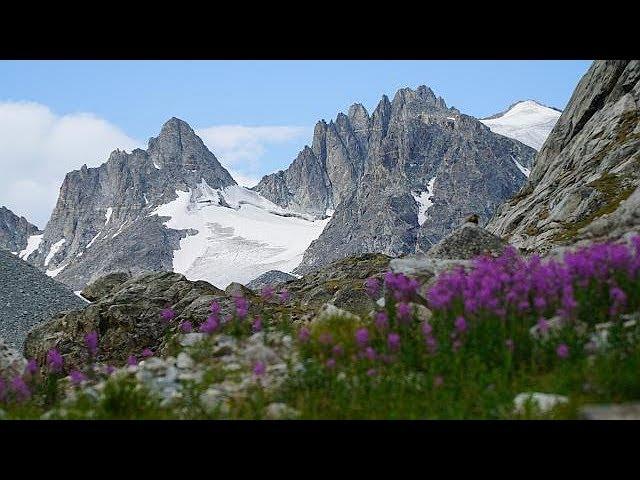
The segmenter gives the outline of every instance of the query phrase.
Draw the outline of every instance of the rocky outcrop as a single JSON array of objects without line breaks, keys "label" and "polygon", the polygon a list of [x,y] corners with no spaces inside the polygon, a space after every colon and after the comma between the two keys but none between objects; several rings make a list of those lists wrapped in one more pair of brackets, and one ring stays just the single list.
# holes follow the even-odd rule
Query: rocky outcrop
[{"label": "rocky outcrop", "polygon": [[188,191],[204,181],[213,189],[237,184],[186,122],[173,118],[164,124],[158,137],[150,139],[147,150],[136,149],[129,153],[117,150],[112,153],[106,163],[96,168],[83,167],[66,175],[56,206],[46,227],[39,247],[29,258],[30,262],[76,289],[108,273],[129,270],[134,274],[150,271],[171,270],[173,251],[179,248],[179,240],[189,232],[168,229],[163,224],[163,219],[150,213],[157,207],[177,198],[176,190]]},{"label": "rocky outcrop", "polygon": [[478,120],[449,107],[426,86],[414,90],[407,88],[398,91],[391,102],[385,95],[371,115],[360,105],[353,105],[348,115],[340,114],[335,121],[317,123],[311,147],[306,147],[287,170],[265,177],[255,189],[275,203],[319,215],[332,214],[331,219],[319,238],[312,243],[295,273],[305,274],[337,259],[369,252],[377,252],[393,256],[427,250],[457,226],[471,213],[477,213],[483,225],[503,201],[515,194],[526,179],[518,165],[530,165],[536,151],[519,142],[494,133]]},{"label": "rocky outcrop", "polygon": [[248,289],[260,292],[263,288],[268,286],[274,288],[279,287],[288,282],[296,279],[296,277],[287,273],[276,270],[271,270],[261,275],[245,285]]},{"label": "rocky outcrop", "polygon": [[573,244],[581,240],[587,241],[619,238],[626,233],[640,230],[637,205],[640,200],[637,191],[640,184],[640,80],[640,61],[636,60],[595,61],[576,88],[567,106],[537,157],[528,182],[518,194],[501,208],[487,226],[489,231],[506,239],[512,244],[528,251],[546,251],[557,245]]},{"label": "rocky outcrop", "polygon": [[0,247],[14,253],[18,253],[24,250],[27,246],[29,237],[40,234],[41,233],[37,227],[28,222],[26,218],[17,216],[10,210],[3,206],[0,206]]},{"label": "rocky outcrop", "polygon": [[10,346],[0,337],[0,379],[5,381],[19,375],[23,374],[25,367],[27,363],[25,358],[18,352],[18,350]]},{"label": "rocky outcrop", "polygon": [[81,295],[86,299],[92,302],[94,302],[118,290],[126,282],[132,277],[130,273],[126,272],[116,272],[100,278],[88,285],[82,290]]},{"label": "rocky outcrop", "polygon": [[0,310],[2,314],[0,318],[0,336],[12,347],[21,348],[28,331],[31,327],[49,319],[60,312],[83,307],[87,304],[64,285],[47,276],[36,268],[20,259],[8,251],[0,249]]}]

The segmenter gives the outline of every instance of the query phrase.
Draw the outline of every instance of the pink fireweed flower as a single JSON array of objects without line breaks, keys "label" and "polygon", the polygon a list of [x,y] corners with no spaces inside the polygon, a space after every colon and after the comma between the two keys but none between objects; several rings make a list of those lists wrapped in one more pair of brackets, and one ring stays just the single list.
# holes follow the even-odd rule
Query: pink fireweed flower
[{"label": "pink fireweed flower", "polygon": [[336,360],[333,358],[329,358],[326,362],[325,364],[328,369],[332,369],[335,368],[336,364]]},{"label": "pink fireweed flower", "polygon": [[319,335],[318,339],[319,343],[325,345],[329,345],[333,343],[333,336],[328,332],[324,332]]},{"label": "pink fireweed flower", "polygon": [[376,359],[376,350],[369,346],[365,350],[365,355],[368,360],[373,361]]},{"label": "pink fireweed flower", "polygon": [[537,323],[538,331],[543,334],[545,334],[549,331],[550,327],[550,325],[549,321],[544,318],[540,318]]},{"label": "pink fireweed flower", "polygon": [[424,321],[422,325],[422,332],[425,337],[427,337],[431,335],[433,330],[433,328],[429,322],[428,321]]},{"label": "pink fireweed flower", "polygon": [[191,322],[189,321],[185,321],[181,323],[180,328],[181,332],[184,333],[191,333],[193,330],[193,326]]},{"label": "pink fireweed flower", "polygon": [[245,297],[241,296],[234,297],[236,315],[241,319],[246,317],[248,313],[249,306],[249,302]]},{"label": "pink fireweed flower", "polygon": [[442,376],[438,375],[439,376],[434,377],[433,383],[434,387],[438,388],[442,386],[444,384],[444,380]]},{"label": "pink fireweed flower", "polygon": [[559,344],[556,349],[556,353],[559,358],[564,359],[568,358],[569,354],[569,347],[565,344]]},{"label": "pink fireweed flower", "polygon": [[24,374],[30,377],[31,377],[35,376],[38,372],[38,367],[37,363],[35,359],[30,359],[25,367]]},{"label": "pink fireweed flower", "polygon": [[138,362],[136,356],[132,355],[130,355],[127,360],[127,365],[130,366],[137,366]]},{"label": "pink fireweed flower", "polygon": [[219,323],[218,319],[215,314],[211,314],[204,323],[201,324],[199,330],[202,333],[209,335],[216,331],[219,327]]},{"label": "pink fireweed flower", "polygon": [[143,358],[147,358],[153,356],[153,352],[151,349],[147,348],[145,348],[142,352],[141,354]]},{"label": "pink fireweed flower", "polygon": [[173,309],[169,308],[164,308],[166,309],[161,310],[160,314],[162,321],[166,323],[171,321],[172,320],[176,317],[176,313]]},{"label": "pink fireweed flower", "polygon": [[430,335],[425,338],[425,344],[429,353],[432,354],[436,353],[438,346],[437,340],[432,336]]},{"label": "pink fireweed flower", "polygon": [[614,286],[609,290],[610,297],[613,303],[610,309],[610,315],[616,315],[623,308],[624,308],[627,302],[627,296],[623,290],[616,286]]},{"label": "pink fireweed flower", "polygon": [[377,375],[377,370],[372,368],[368,370],[367,373],[368,376],[373,377]]},{"label": "pink fireweed flower", "polygon": [[290,294],[288,290],[284,289],[280,292],[279,296],[280,302],[281,304],[285,304],[289,301],[290,297]]},{"label": "pink fireweed flower", "polygon": [[511,352],[515,351],[514,350],[514,347],[515,345],[513,340],[509,338],[505,341],[505,345],[507,349]]},{"label": "pink fireweed flower", "polygon": [[271,300],[274,297],[275,291],[273,287],[266,285],[268,286],[264,286],[261,290],[261,296],[262,300],[267,302]]},{"label": "pink fireweed flower", "polygon": [[210,310],[212,313],[212,314],[217,316],[220,312],[221,311],[221,307],[220,304],[214,301],[210,306]]},{"label": "pink fireweed flower", "polygon": [[98,335],[97,331],[91,331],[85,335],[84,340],[89,354],[92,358],[96,356],[98,349]]},{"label": "pink fireweed flower", "polygon": [[258,361],[254,364],[253,369],[253,371],[254,375],[258,377],[263,376],[266,372],[266,366],[264,362]]},{"label": "pink fireweed flower", "polygon": [[306,343],[309,341],[310,337],[310,330],[306,327],[302,327],[298,333],[298,340],[302,343]]},{"label": "pink fireweed flower", "polygon": [[378,299],[380,295],[381,287],[380,281],[377,278],[371,277],[365,281],[365,289],[368,296],[374,300]]},{"label": "pink fireweed flower", "polygon": [[380,312],[376,313],[374,322],[376,327],[380,330],[384,330],[389,327],[389,323],[388,316],[386,312]]},{"label": "pink fireweed flower", "polygon": [[338,357],[343,355],[344,351],[341,345],[338,344],[334,346],[332,350],[334,356]]},{"label": "pink fireweed flower", "polygon": [[110,365],[106,365],[104,368],[104,372],[109,376],[113,374],[115,372],[116,368]]},{"label": "pink fireweed flower", "polygon": [[14,394],[16,398],[19,402],[25,401],[29,399],[31,395],[31,392],[28,386],[24,380],[21,376],[17,376],[12,379],[11,384],[11,390]]},{"label": "pink fireweed flower", "polygon": [[388,334],[387,341],[388,346],[391,351],[397,351],[400,347],[400,335],[396,333],[393,332]]},{"label": "pink fireweed flower", "polygon": [[454,325],[457,332],[462,333],[466,332],[468,328],[467,322],[464,317],[460,316],[456,318]]},{"label": "pink fireweed flower", "polygon": [[462,341],[459,339],[455,339],[452,344],[452,348],[453,352],[458,352],[463,345]]},{"label": "pink fireweed flower", "polygon": [[405,324],[410,320],[411,314],[411,306],[407,303],[402,302],[397,304],[397,312],[398,320]]},{"label": "pink fireweed flower", "polygon": [[355,336],[355,337],[357,344],[361,347],[365,347],[369,340],[369,333],[367,329],[365,328],[360,328],[356,331]]},{"label": "pink fireweed flower", "polygon": [[54,348],[49,350],[47,354],[47,364],[50,372],[54,373],[58,373],[62,371],[64,363],[64,359],[63,358],[58,350]]},{"label": "pink fireweed flower", "polygon": [[87,376],[83,373],[82,372],[77,370],[73,370],[70,374],[69,376],[73,385],[78,386],[83,382],[87,380]]},{"label": "pink fireweed flower", "polygon": [[252,324],[252,331],[255,332],[253,333],[262,331],[262,321],[260,317],[255,317],[255,318]]}]

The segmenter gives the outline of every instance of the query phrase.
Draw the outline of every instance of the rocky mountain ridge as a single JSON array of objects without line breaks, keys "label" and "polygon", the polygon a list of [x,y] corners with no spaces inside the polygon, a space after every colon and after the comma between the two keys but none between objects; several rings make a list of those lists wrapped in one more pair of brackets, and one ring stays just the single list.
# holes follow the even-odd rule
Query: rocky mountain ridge
[{"label": "rocky mountain ridge", "polygon": [[33,225],[24,217],[16,215],[10,210],[4,206],[0,206],[0,248],[3,248],[13,253],[19,253],[26,249],[29,242],[29,238],[42,233],[37,226]]}]

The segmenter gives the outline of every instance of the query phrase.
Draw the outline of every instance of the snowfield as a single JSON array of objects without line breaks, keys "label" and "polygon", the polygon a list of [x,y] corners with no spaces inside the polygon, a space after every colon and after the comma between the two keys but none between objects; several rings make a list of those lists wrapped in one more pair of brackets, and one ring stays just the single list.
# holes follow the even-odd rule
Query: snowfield
[{"label": "snowfield", "polygon": [[436,177],[429,180],[426,191],[419,192],[415,192],[412,194],[418,206],[418,222],[420,226],[427,220],[428,216],[427,211],[431,207],[433,203],[434,187]]},{"label": "snowfield", "polygon": [[496,118],[486,119],[479,120],[488,127],[495,133],[500,134],[519,141],[539,151],[562,113],[531,100],[518,102],[507,111]]},{"label": "snowfield", "polygon": [[163,225],[176,230],[191,229],[198,232],[180,240],[180,249],[174,251],[173,270],[183,274],[190,280],[205,280],[220,288],[224,288],[231,282],[247,283],[263,273],[272,270],[290,272],[301,263],[304,251],[320,234],[330,219],[319,220],[283,209],[269,201],[256,192],[238,185],[214,190],[203,180],[196,189],[176,192],[178,199],[158,207],[150,214],[169,218]]},{"label": "snowfield", "polygon": [[27,244],[24,250],[23,250],[18,253],[18,257],[26,261],[31,254],[38,249],[43,237],[43,233],[39,235],[35,235],[29,236],[27,240]]}]

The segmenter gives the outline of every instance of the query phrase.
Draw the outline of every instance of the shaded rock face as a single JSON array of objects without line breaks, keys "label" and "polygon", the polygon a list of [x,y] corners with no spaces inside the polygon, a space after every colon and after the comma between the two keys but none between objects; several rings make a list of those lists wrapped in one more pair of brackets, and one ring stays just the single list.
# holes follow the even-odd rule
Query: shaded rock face
[{"label": "shaded rock face", "polygon": [[1,337],[0,340],[0,379],[7,381],[16,376],[23,374],[27,362],[17,349],[10,347]]},{"label": "shaded rock face", "polygon": [[516,246],[526,250],[544,252],[557,245],[573,244],[578,241],[616,239],[627,233],[640,230],[638,211],[640,174],[640,61],[616,60],[612,61],[595,61],[577,86],[568,104],[537,157],[527,184],[513,199],[502,206],[487,226],[488,230],[507,239]]},{"label": "shaded rock face", "polygon": [[321,216],[335,210],[330,221],[318,239],[311,244],[296,272],[304,274],[337,259],[369,252],[378,252],[393,256],[427,250],[457,226],[471,213],[478,213],[482,225],[490,218],[499,204],[514,194],[527,179],[516,164],[531,165],[536,151],[517,141],[493,133],[477,119],[462,114],[454,108],[450,108],[427,87],[399,90],[391,102],[385,95],[371,116],[360,104],[352,105],[348,115],[340,114],[335,121],[316,124],[312,147],[306,147],[287,170],[266,177],[254,188],[275,203]]},{"label": "shaded rock face", "polygon": [[10,210],[3,206],[0,206],[0,247],[14,253],[18,253],[26,248],[27,244],[27,239],[31,236],[41,233],[37,227],[28,222],[26,218],[17,216]]},{"label": "shaded rock face", "polygon": [[92,302],[94,302],[116,291],[127,281],[131,278],[131,274],[127,272],[116,272],[102,277],[88,285],[82,290],[81,295],[86,299]]},{"label": "shaded rock face", "polygon": [[259,292],[265,287],[269,286],[274,288],[280,286],[285,283],[296,279],[297,277],[281,271],[275,270],[271,270],[259,276],[247,284],[246,287],[252,290]]},{"label": "shaded rock face", "polygon": [[87,303],[79,298],[66,286],[49,277],[33,266],[20,259],[8,251],[0,249],[0,312],[0,338],[4,338],[7,344],[15,348],[21,348],[28,331],[31,327],[49,319],[60,312],[84,307]]},{"label": "shaded rock face", "polygon": [[134,274],[149,271],[170,270],[172,266],[173,250],[178,248],[180,239],[187,235],[186,231],[171,230],[162,225],[163,218],[148,215],[158,206],[177,198],[176,190],[186,191],[205,180],[211,188],[219,188],[232,185],[236,183],[186,122],[172,117],[163,127],[158,137],[150,139],[147,151],[136,149],[129,153],[117,150],[112,153],[106,163],[96,168],[83,167],[67,174],[61,187],[58,201],[44,232],[44,236],[38,248],[29,258],[30,262],[78,290],[91,281],[114,271],[130,271]]}]

